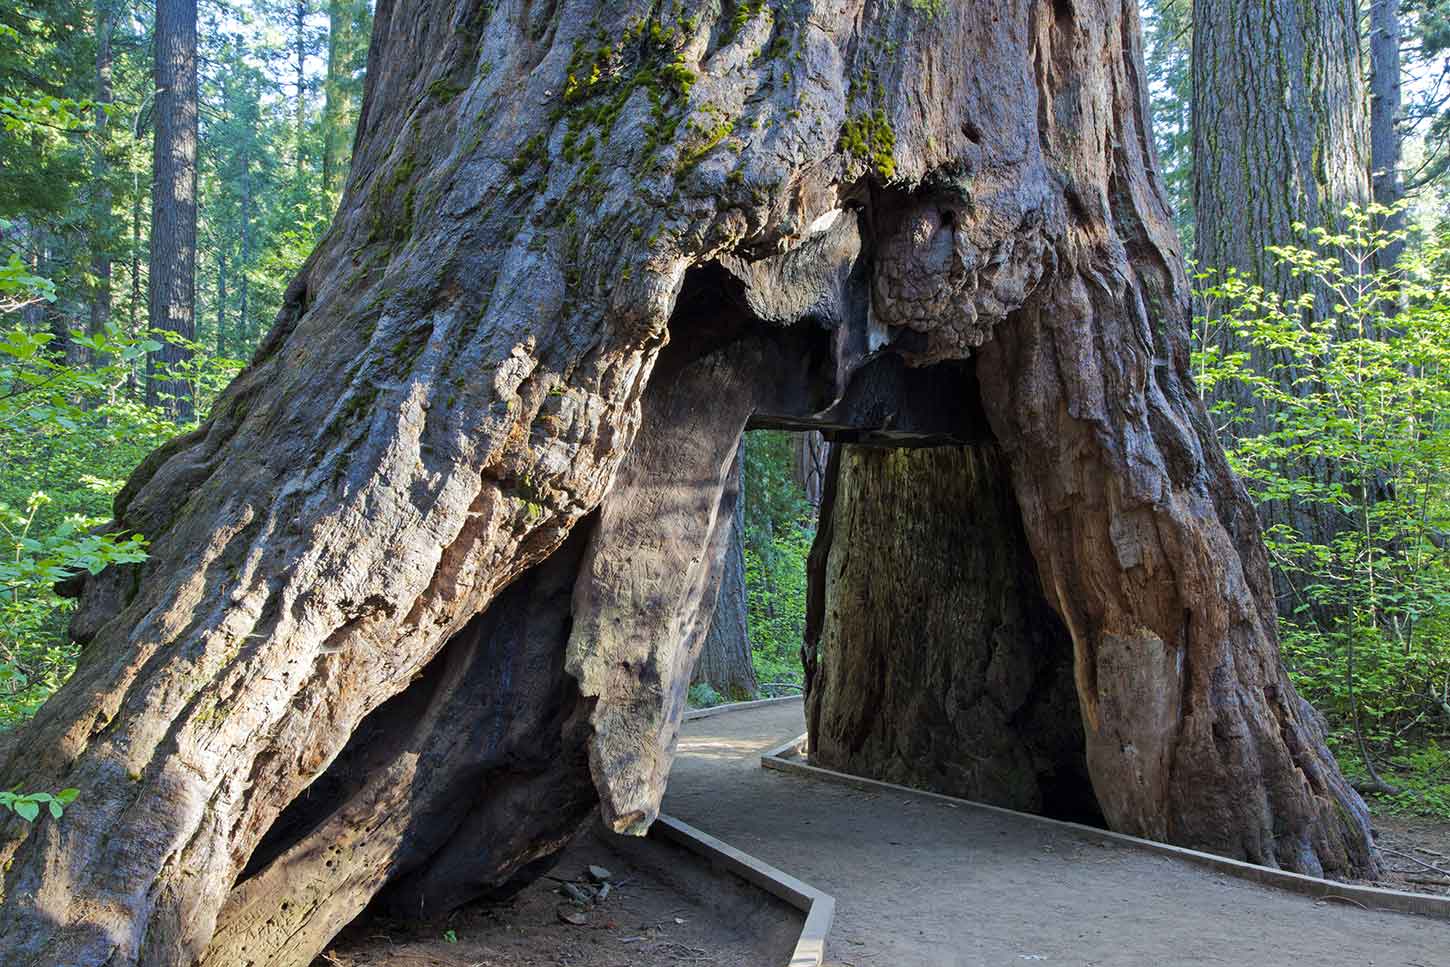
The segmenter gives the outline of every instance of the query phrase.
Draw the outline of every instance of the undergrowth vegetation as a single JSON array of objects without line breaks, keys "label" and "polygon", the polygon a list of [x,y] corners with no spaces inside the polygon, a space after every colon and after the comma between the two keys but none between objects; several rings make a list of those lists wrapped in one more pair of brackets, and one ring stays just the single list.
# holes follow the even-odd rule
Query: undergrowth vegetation
[{"label": "undergrowth vegetation", "polygon": [[[1328,719],[1333,747],[1347,772],[1393,809],[1450,817],[1450,252],[1442,239],[1414,239],[1379,228],[1389,211],[1350,209],[1341,232],[1303,230],[1296,243],[1270,249],[1281,264],[1306,283],[1304,299],[1292,305],[1235,275],[1202,274],[1194,360],[1201,391],[1215,401],[1212,411],[1233,464],[1269,519],[1266,536],[1279,596],[1284,659],[1300,690]],[[1393,267],[1385,256],[1406,243],[1405,253]],[[1315,299],[1329,312],[1305,312]]]},{"label": "undergrowth vegetation", "polygon": [[776,431],[755,431],[745,436],[745,550],[749,632],[757,680],[766,691],[770,685],[799,685],[803,677],[800,652],[805,620],[806,561],[815,531],[815,512],[794,472],[796,457],[793,434]]},{"label": "undergrowth vegetation", "polygon": [[[5,543],[0,565],[0,729],[27,719],[69,675],[76,661],[76,648],[64,633],[72,603],[56,595],[55,585],[83,571],[97,572],[106,566],[145,560],[147,535],[103,531],[115,495],[140,460],[160,444],[195,425],[175,422],[167,399],[148,407],[137,384],[147,354],[160,346],[151,337],[130,337],[114,324],[97,334],[26,326],[27,310],[38,310],[42,319],[56,292],[48,281],[19,271],[0,275],[0,297],[13,314],[0,336],[0,448],[5,454],[4,472],[0,474],[0,537]],[[202,414],[218,391],[241,366],[237,361],[214,359],[193,344],[193,359],[174,374],[190,386]]]}]

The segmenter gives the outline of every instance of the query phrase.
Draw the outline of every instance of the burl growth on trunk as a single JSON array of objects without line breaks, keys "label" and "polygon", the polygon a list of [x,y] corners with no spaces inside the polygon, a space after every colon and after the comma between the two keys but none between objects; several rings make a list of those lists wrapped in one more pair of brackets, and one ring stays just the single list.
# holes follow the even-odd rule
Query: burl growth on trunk
[{"label": "burl growth on trunk", "polygon": [[640,831],[656,816],[737,493],[731,463],[747,426],[819,427],[841,442],[990,447],[1019,515],[1038,589],[1066,636],[1093,796],[1110,826],[1306,872],[1371,870],[1366,817],[1280,667],[1267,569],[1253,510],[1215,445],[1187,374],[1185,275],[1151,162],[1134,0],[822,0],[649,3],[644,0],[379,0],[354,164],[334,226],[294,281],[274,330],[201,428],[148,457],[115,501],[116,524],[151,539],[151,560],[87,580],[74,628],[85,649],[75,677],[0,750],[0,783],[82,792],[62,821],[3,825],[1,933],[16,964],[306,964],[367,903],[428,914],[530,878],[595,808],[619,831]]}]

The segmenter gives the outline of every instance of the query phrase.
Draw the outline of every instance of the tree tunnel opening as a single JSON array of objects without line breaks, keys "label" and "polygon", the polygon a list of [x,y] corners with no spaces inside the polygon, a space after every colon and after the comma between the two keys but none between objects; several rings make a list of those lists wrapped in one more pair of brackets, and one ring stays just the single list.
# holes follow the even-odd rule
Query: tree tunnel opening
[{"label": "tree tunnel opening", "polygon": [[1087,768],[1071,637],[1043,595],[1002,457],[993,443],[915,447],[845,444],[833,448],[822,514],[810,560],[807,621],[803,651],[806,670],[809,756],[816,765],[1051,817],[1097,825],[1103,822]]},{"label": "tree tunnel opening", "polygon": [[817,765],[1066,820],[1103,824],[1086,769],[1081,717],[1074,685],[1072,639],[1043,597],[1001,457],[993,443],[896,445],[829,442],[821,431],[750,430],[742,437],[741,490],[715,604],[692,678],[692,706],[803,693],[809,682],[810,757]]},{"label": "tree tunnel opening", "polygon": [[[515,577],[485,610],[463,623],[410,686],[367,716],[328,768],[271,826],[221,911],[214,950],[241,948],[259,921],[272,931],[326,914],[341,925],[367,907],[398,917],[435,917],[475,898],[505,894],[542,872],[595,812],[614,832],[642,834],[658,814],[695,673],[712,630],[741,505],[742,440],[752,431],[815,433],[829,445],[817,523],[807,559],[800,652],[810,757],[825,767],[1049,816],[1141,832],[1160,820],[1152,811],[1125,823],[1113,800],[1136,802],[1145,772],[1132,741],[1105,746],[1086,703],[1102,697],[1081,675],[1095,670],[1063,623],[1064,590],[1046,586],[1037,556],[1058,549],[1028,542],[1021,474],[987,417],[988,385],[1000,396],[1002,372],[982,368],[973,318],[959,318],[953,334],[878,321],[871,282],[879,254],[862,228],[870,213],[837,211],[794,249],[749,260],[726,254],[685,271],[662,346],[644,377],[631,442],[599,504],[580,516],[561,545]],[[933,209],[910,224],[935,254],[956,222]],[[1163,748],[1172,732],[1151,722],[1130,739]],[[546,404],[534,431],[546,442],[558,417]],[[1144,639],[1147,657],[1169,654],[1162,641]],[[341,891],[334,868],[350,871]]]},{"label": "tree tunnel opening", "polygon": [[719,589],[691,680],[690,705],[699,708],[735,701],[800,696],[805,688],[800,646],[804,629],[808,554],[815,532],[829,449],[821,433],[763,429],[744,433],[732,472],[737,475],[742,497],[736,504],[720,576]]},{"label": "tree tunnel opening", "polygon": [[[697,331],[700,303],[736,321],[728,328],[742,339],[780,340],[786,332],[808,349],[805,387],[784,388],[765,371],[748,374],[752,407],[738,446],[746,455],[780,445],[779,432],[819,438],[826,454],[801,609],[801,659],[812,759],[824,766],[1063,819],[1103,823],[1088,772],[1071,637],[1045,598],[1005,462],[985,416],[975,356],[935,359],[928,335],[906,327],[888,332],[874,321],[865,268],[875,256],[867,239],[859,257],[837,266],[843,247],[827,230],[813,265],[810,250],[790,264],[724,262],[688,276],[672,328]],[[733,584],[728,553],[694,679],[708,678],[720,655],[751,648],[750,627],[736,618],[753,589]],[[776,652],[781,631],[777,624],[756,644]],[[953,222],[949,211],[930,221],[949,235]],[[740,476],[739,451],[729,473]],[[814,282],[811,300],[799,295]]]},{"label": "tree tunnel opening", "polygon": [[[520,575],[481,613],[462,626],[410,686],[371,713],[325,772],[279,816],[256,849],[224,911],[217,937],[247,926],[312,874],[335,890],[328,863],[358,869],[357,890],[376,909],[399,915],[437,914],[472,898],[506,892],[547,863],[596,808],[617,832],[640,832],[658,811],[693,674],[711,629],[740,500],[741,442],[747,431],[811,433],[830,444],[821,484],[820,515],[807,566],[801,657],[813,755],[822,765],[1063,818],[1094,821],[1099,815],[1086,771],[1070,641],[1043,598],[1006,471],[984,414],[974,358],[935,358],[924,334],[905,328],[888,332],[873,321],[868,281],[871,255],[854,213],[846,212],[786,255],[746,261],[727,255],[687,271],[641,402],[638,431],[603,503],[577,523],[563,545]],[[358,840],[359,829],[384,828],[388,833]]]}]

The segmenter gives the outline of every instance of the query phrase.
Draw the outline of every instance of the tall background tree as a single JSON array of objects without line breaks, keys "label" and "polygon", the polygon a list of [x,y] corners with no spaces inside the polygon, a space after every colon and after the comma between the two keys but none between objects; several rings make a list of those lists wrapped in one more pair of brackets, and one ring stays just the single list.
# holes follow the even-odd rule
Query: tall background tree
[{"label": "tall background tree", "polygon": [[[1358,0],[1200,0],[1194,5],[1192,31],[1193,179],[1194,252],[1198,263],[1218,274],[1235,273],[1315,318],[1323,318],[1333,305],[1330,293],[1314,278],[1296,273],[1275,258],[1269,246],[1291,242],[1308,226],[1333,228],[1341,224],[1346,206],[1369,203],[1371,159]],[[1309,391],[1302,367],[1283,348],[1247,341],[1231,321],[1209,310],[1199,315],[1200,346],[1225,356],[1247,351],[1254,371],[1272,376],[1286,392]],[[1328,542],[1349,523],[1333,503],[1280,494],[1259,504],[1266,527],[1288,527],[1318,543]],[[1220,405],[1215,413],[1238,434],[1262,434],[1272,429],[1273,415],[1265,401],[1240,381],[1204,385]],[[1325,488],[1336,486],[1340,470],[1332,461],[1300,460],[1294,473]],[[1281,609],[1292,610],[1306,576],[1282,569],[1275,574]]]},{"label": "tall background tree", "polygon": [[1310,285],[1274,261],[1266,246],[1295,237],[1297,224],[1335,226],[1347,205],[1368,203],[1370,162],[1359,14],[1356,0],[1200,0],[1194,5],[1192,29],[1195,253],[1199,262],[1222,271],[1235,269],[1294,302]]},{"label": "tall background tree", "polygon": [[[1373,201],[1384,208],[1396,209],[1403,196],[1401,181],[1402,149],[1401,125],[1403,118],[1400,0],[1369,0],[1369,19],[1370,157]],[[1385,260],[1392,266],[1397,260],[1404,246],[1396,244],[1383,253]],[[1402,214],[1396,211],[1387,216],[1389,229],[1397,229],[1403,222]]]},{"label": "tall background tree", "polygon": [[88,331],[93,335],[102,334],[110,321],[112,305],[112,252],[116,242],[116,226],[113,210],[108,130],[114,103],[114,38],[117,15],[114,0],[96,0],[94,11],[96,50],[92,145],[94,160],[91,181],[91,302]]},{"label": "tall background tree", "polygon": [[335,196],[341,189],[349,158],[358,105],[360,101],[370,22],[370,10],[365,0],[328,0],[327,62],[324,89],[325,99],[322,117],[322,181],[325,191]]},{"label": "tall background tree", "polygon": [[197,0],[158,0],[153,44],[155,53],[154,146],[148,316],[151,329],[164,335],[161,346],[149,356],[146,402],[153,407],[164,400],[182,422],[191,419],[195,402],[189,381],[177,371],[193,356],[190,344],[196,336],[196,282],[198,106]]}]

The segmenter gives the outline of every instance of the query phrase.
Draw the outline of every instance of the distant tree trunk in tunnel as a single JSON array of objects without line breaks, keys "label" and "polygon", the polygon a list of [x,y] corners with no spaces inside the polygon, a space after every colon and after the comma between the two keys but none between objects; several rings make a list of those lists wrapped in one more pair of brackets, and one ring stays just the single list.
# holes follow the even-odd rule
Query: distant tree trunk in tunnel
[{"label": "distant tree trunk in tunnel", "polygon": [[811,600],[819,602],[818,641],[807,641],[813,668],[807,705],[812,763],[1011,808],[1074,820],[1101,821],[1086,768],[1081,717],[1074,684],[1072,638],[1043,597],[1002,458],[993,446],[887,449],[846,446],[838,461],[832,501],[821,510],[832,522],[818,531],[829,546],[814,549]]},{"label": "distant tree trunk in tunnel", "polygon": [[[752,661],[748,624],[748,604],[744,547],[744,500],[739,500],[731,518],[729,542],[722,566],[720,588],[691,683],[707,683],[716,693],[732,701],[756,698],[758,686]],[[731,472],[739,482],[742,475],[742,461],[738,453]]]},{"label": "distant tree trunk in tunnel", "polygon": [[828,460],[829,445],[819,431],[812,431],[797,434],[794,441],[795,453],[794,471],[796,480],[804,492],[807,500],[814,507],[819,508],[822,498],[825,472]]},{"label": "distant tree trunk in tunnel", "polygon": [[[1304,871],[1373,871],[1366,818],[1280,668],[1266,561],[1252,507],[1214,444],[1188,375],[1186,278],[1151,162],[1135,0],[801,1],[786,17],[770,5],[583,0],[553,2],[379,1],[353,161],[334,225],[290,285],[274,328],[201,426],[147,457],[115,499],[115,526],[151,540],[148,562],[83,577],[72,630],[85,645],[76,673],[22,730],[0,737],[0,788],[81,791],[61,822],[0,819],[0,931],[16,964],[96,966],[306,963],[351,907],[447,906],[533,871],[591,797],[614,831],[641,833],[658,813],[735,499],[728,471],[747,423],[908,437],[914,392],[976,355],[982,413],[1001,449],[1045,595],[1070,632],[1093,788],[1112,826]],[[490,699],[435,721],[492,736],[515,704],[536,729],[461,750],[438,731],[410,733],[381,768],[425,783],[328,772],[362,761],[351,738],[396,697],[436,686],[462,652],[478,656]],[[533,580],[551,589],[559,634],[468,641]],[[535,574],[583,527],[574,581]],[[332,853],[303,832],[332,821],[365,848]],[[458,851],[431,849],[432,820],[447,815]],[[277,883],[306,882],[310,902],[298,911]]]}]

